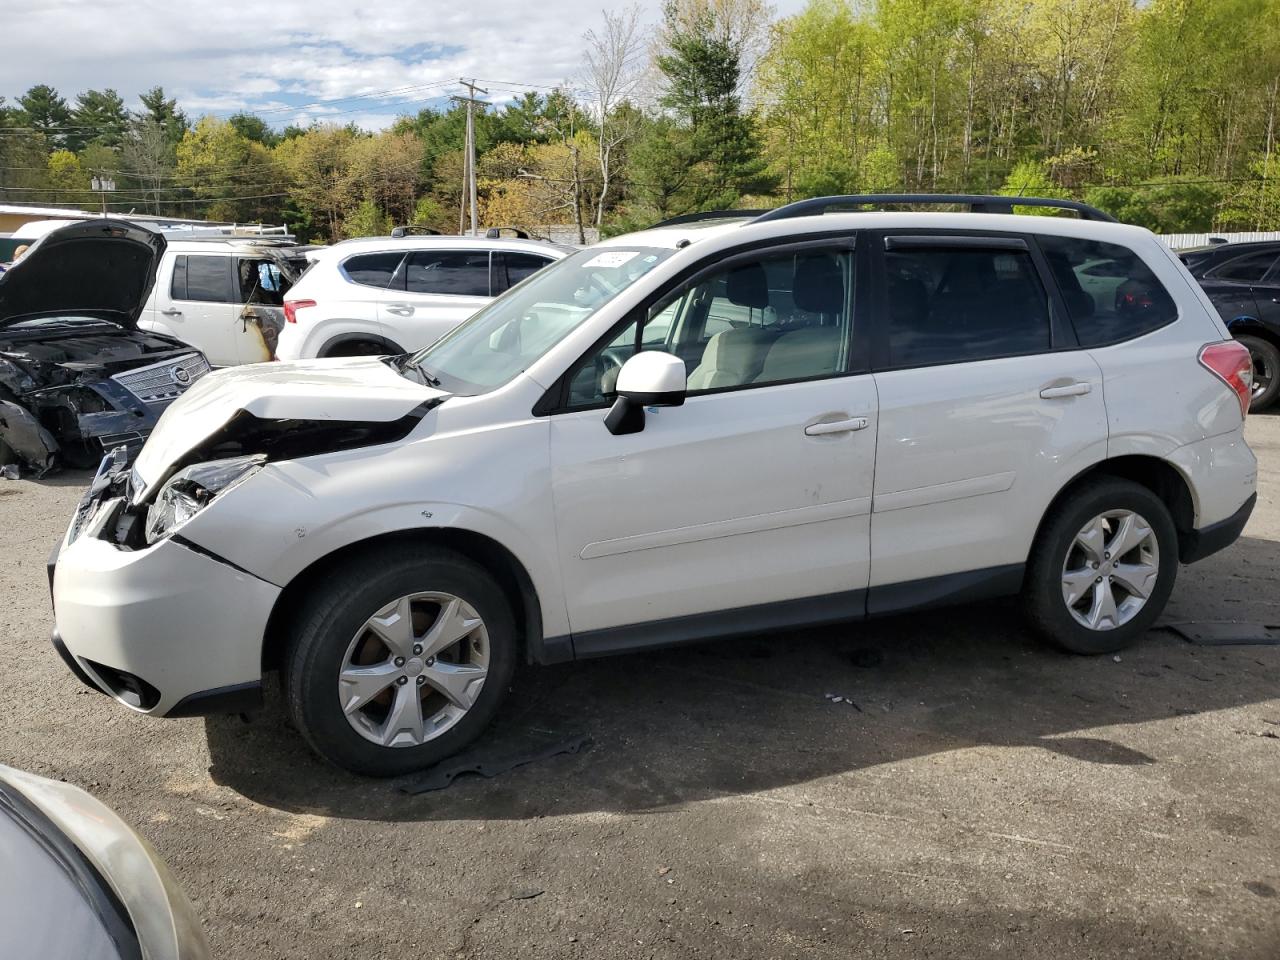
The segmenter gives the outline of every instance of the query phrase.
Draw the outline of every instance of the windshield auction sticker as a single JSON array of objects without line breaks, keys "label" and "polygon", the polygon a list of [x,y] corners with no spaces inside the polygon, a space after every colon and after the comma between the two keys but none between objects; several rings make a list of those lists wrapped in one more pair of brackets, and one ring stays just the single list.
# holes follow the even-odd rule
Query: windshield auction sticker
[{"label": "windshield auction sticker", "polygon": [[597,267],[614,268],[619,267],[638,256],[640,251],[632,251],[621,250],[601,252],[588,261],[583,267],[588,268]]}]

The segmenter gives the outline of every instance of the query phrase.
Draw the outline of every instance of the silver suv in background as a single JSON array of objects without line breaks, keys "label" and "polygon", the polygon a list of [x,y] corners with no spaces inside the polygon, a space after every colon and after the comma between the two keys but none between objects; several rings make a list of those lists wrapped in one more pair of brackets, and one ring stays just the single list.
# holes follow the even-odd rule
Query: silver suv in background
[{"label": "silver suv in background", "polygon": [[367,238],[342,242],[312,255],[312,265],[284,300],[285,325],[276,354],[282,360],[322,357],[405,353],[431,344],[500,294],[532,274],[566,256],[572,248],[536,240],[433,236]]}]

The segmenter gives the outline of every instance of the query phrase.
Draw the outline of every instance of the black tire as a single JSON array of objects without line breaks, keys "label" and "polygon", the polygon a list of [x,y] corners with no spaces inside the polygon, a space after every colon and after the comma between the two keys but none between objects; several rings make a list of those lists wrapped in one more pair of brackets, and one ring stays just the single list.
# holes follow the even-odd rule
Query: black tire
[{"label": "black tire", "polygon": [[[1167,507],[1152,491],[1138,484],[1118,478],[1102,477],[1083,481],[1063,498],[1046,518],[1031,553],[1023,588],[1024,609],[1033,629],[1045,639],[1070,652],[1088,655],[1111,653],[1133,645],[1143,635],[1162,612],[1173,589],[1178,567],[1178,543],[1176,530]],[[1074,618],[1063,594],[1063,569],[1078,533],[1096,517],[1115,510],[1130,510],[1141,516],[1151,528],[1159,551],[1156,582],[1143,606],[1124,624],[1105,630],[1092,629]]]},{"label": "black tire", "polygon": [[1250,335],[1242,335],[1235,338],[1248,349],[1254,364],[1255,376],[1258,383],[1265,383],[1265,387],[1254,393],[1250,405],[1250,412],[1258,412],[1272,405],[1280,392],[1280,349],[1271,341]]},{"label": "black tire", "polygon": [[[316,582],[294,621],[283,674],[286,706],[294,723],[316,753],[335,765],[358,774],[380,777],[401,775],[433,765],[462,749],[484,730],[507,695],[518,657],[518,636],[510,604],[493,577],[471,560],[450,550],[406,545],[361,555],[324,575]],[[424,590],[448,593],[469,603],[483,620],[488,636],[489,653],[488,674],[472,707],[446,731],[419,745],[390,747],[376,744],[355,730],[343,712],[338,692],[338,679],[349,645],[367,619],[390,602]]]}]

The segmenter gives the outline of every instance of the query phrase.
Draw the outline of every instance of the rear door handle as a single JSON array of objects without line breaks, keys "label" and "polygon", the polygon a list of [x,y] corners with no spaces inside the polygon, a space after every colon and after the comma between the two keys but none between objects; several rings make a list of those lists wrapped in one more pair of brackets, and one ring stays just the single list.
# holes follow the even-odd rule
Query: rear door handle
[{"label": "rear door handle", "polygon": [[805,427],[804,433],[809,436],[818,436],[851,432],[866,429],[869,425],[869,419],[865,417],[856,417],[849,419],[831,422],[823,422],[811,424]]},{"label": "rear door handle", "polygon": [[160,311],[162,315],[172,317],[181,316],[183,315],[182,311],[174,308],[168,308]]},{"label": "rear door handle", "polygon": [[1041,398],[1050,399],[1085,395],[1091,393],[1092,385],[1088,382],[1078,382],[1060,386],[1048,387],[1041,389],[1039,394]]},{"label": "rear door handle", "polygon": [[398,316],[411,316],[414,312],[414,306],[404,303],[392,303],[384,305],[387,311]]}]

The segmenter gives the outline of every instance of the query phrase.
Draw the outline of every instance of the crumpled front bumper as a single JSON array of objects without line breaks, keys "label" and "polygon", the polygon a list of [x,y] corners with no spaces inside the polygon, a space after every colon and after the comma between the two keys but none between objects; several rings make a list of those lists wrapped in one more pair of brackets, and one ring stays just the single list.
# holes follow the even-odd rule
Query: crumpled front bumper
[{"label": "crumpled front bumper", "polygon": [[281,589],[173,537],[143,549],[127,550],[96,536],[90,520],[79,537],[64,543],[50,562],[55,622],[54,644],[63,648],[71,666],[101,690],[135,711],[160,716],[182,716],[242,710],[254,704],[260,695],[262,647],[266,624]]}]

